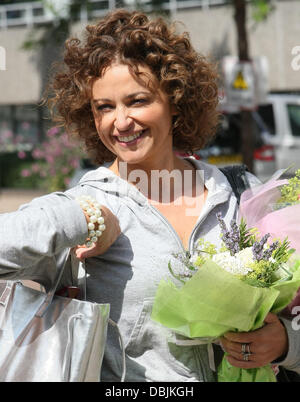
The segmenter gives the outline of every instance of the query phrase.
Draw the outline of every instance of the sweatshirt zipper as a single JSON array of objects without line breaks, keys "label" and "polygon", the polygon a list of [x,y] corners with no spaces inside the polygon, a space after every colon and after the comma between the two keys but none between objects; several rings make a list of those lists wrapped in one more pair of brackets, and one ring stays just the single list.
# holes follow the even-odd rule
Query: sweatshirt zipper
[{"label": "sweatshirt zipper", "polygon": [[148,205],[150,208],[161,220],[162,220],[171,231],[176,238],[176,239],[183,251],[185,251],[185,249],[181,240],[177,233],[173,227],[170,223],[160,212],[160,211],[155,208],[150,204]]},{"label": "sweatshirt zipper", "polygon": [[[186,251],[182,242],[179,236],[173,227],[167,219],[161,214],[159,210],[155,208],[150,204],[147,205],[151,208],[151,209],[167,226],[176,238],[177,241],[184,252]],[[194,227],[189,237],[188,247],[188,251],[191,253],[192,240],[195,232],[199,226],[205,219],[211,211],[215,206],[210,204],[205,214]]]}]

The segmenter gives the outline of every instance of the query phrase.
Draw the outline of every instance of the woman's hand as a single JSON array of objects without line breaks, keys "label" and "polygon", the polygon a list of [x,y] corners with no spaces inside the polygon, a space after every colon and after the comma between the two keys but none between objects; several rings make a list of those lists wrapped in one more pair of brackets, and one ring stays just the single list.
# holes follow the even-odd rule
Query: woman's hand
[{"label": "woman's hand", "polygon": [[[104,221],[106,227],[101,236],[99,237],[97,242],[93,244],[93,246],[88,248],[86,245],[79,245],[74,248],[75,253],[76,257],[82,261],[86,258],[95,256],[103,254],[115,241],[121,232],[118,219],[107,207],[101,205],[101,210]],[[87,223],[89,222],[89,217],[85,212]]]},{"label": "woman's hand", "polygon": [[[229,363],[237,367],[246,369],[251,368],[258,368],[266,365],[286,354],[288,350],[288,338],[285,328],[278,318],[275,314],[269,313],[265,319],[265,325],[260,329],[250,332],[235,333],[231,332],[226,333],[220,340],[223,348],[228,354],[226,357]],[[249,360],[247,361],[243,360],[242,344],[247,344],[250,346],[245,346],[245,352],[250,351]]]}]

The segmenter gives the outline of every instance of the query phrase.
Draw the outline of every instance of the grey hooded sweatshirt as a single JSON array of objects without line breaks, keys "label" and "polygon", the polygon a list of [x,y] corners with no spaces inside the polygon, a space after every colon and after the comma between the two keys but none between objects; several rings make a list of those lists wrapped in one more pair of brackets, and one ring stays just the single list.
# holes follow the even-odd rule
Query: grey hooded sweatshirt
[{"label": "grey hooded sweatshirt", "polygon": [[[0,279],[32,279],[44,285],[46,289],[50,287],[55,275],[55,256],[66,248],[82,244],[87,236],[87,227],[84,215],[75,198],[83,194],[88,194],[97,199],[99,203],[108,207],[120,220],[121,234],[111,247],[103,254],[86,260],[86,294],[87,300],[99,303],[111,303],[111,319],[118,323],[125,347],[126,357],[126,381],[169,381],[216,381],[210,347],[206,345],[177,346],[173,333],[150,319],[151,309],[157,287],[161,279],[169,277],[168,263],[174,254],[184,251],[183,245],[175,230],[159,211],[155,208],[139,190],[103,166],[86,174],[77,186],[63,193],[55,193],[35,199],[30,203],[23,206],[16,212],[0,215]],[[204,174],[204,181],[208,191],[207,199],[189,239],[189,251],[191,252],[200,236],[215,244],[221,240],[216,217],[216,212],[220,212],[228,225],[238,210],[237,201],[227,180],[220,170],[215,167],[192,159],[198,170]],[[101,376],[102,381],[119,381],[122,373],[122,355],[117,334],[114,329],[109,329]],[[283,319],[289,338],[289,351],[282,363],[288,369],[300,372],[300,336],[292,327],[288,320]],[[250,185],[258,184],[257,179],[249,173]]]}]

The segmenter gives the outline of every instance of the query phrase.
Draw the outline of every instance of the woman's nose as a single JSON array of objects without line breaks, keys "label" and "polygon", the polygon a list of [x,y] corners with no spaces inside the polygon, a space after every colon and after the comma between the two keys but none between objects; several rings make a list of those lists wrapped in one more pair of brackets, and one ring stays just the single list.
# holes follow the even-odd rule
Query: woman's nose
[{"label": "woman's nose", "polygon": [[133,124],[133,120],[128,114],[128,110],[124,108],[119,108],[121,109],[116,109],[116,113],[115,120],[114,124],[117,130],[118,129],[120,131],[126,131],[130,129],[132,124]]}]

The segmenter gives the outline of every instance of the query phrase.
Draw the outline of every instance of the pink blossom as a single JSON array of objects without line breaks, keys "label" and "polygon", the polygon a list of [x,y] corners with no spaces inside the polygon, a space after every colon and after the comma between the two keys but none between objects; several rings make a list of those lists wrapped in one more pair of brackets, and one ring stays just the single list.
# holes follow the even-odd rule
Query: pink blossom
[{"label": "pink blossom", "polygon": [[1,135],[4,140],[7,139],[9,139],[13,137],[13,135],[12,131],[8,130],[5,130]]},{"label": "pink blossom", "polygon": [[23,128],[21,129],[28,130],[30,127],[30,123],[28,122],[23,122],[21,126]]},{"label": "pink blossom", "polygon": [[33,158],[38,159],[40,159],[44,157],[44,153],[41,149],[37,148],[33,150],[32,154]]},{"label": "pink blossom", "polygon": [[16,144],[24,142],[25,138],[24,140],[24,136],[20,135],[17,135],[14,139],[13,143],[14,142]]},{"label": "pink blossom", "polygon": [[47,155],[45,158],[47,162],[51,164],[54,163],[54,157],[51,155]]},{"label": "pink blossom", "polygon": [[31,166],[32,172],[36,173],[39,172],[40,168],[40,166],[36,163]]},{"label": "pink blossom", "polygon": [[52,127],[52,128],[48,130],[47,135],[47,136],[52,137],[59,133],[59,128],[57,127]]},{"label": "pink blossom", "polygon": [[70,165],[74,168],[78,168],[79,166],[79,161],[77,159],[73,159],[70,161]]},{"label": "pink blossom", "polygon": [[23,177],[27,177],[31,176],[31,173],[29,169],[23,169],[21,172],[21,176]]},{"label": "pink blossom", "polygon": [[53,155],[54,157],[58,157],[58,156],[62,155],[62,151],[60,147],[58,149],[58,147],[53,150]]},{"label": "pink blossom", "polygon": [[18,156],[20,159],[24,159],[26,157],[26,153],[24,151],[20,151],[18,152]]},{"label": "pink blossom", "polygon": [[56,172],[57,173],[55,168],[52,168],[49,170],[50,176],[56,176]]},{"label": "pink blossom", "polygon": [[62,170],[63,175],[64,174],[68,174],[70,171],[68,167],[63,167]]},{"label": "pink blossom", "polygon": [[70,182],[70,178],[66,178],[64,179],[64,183],[67,187],[68,186]]}]

